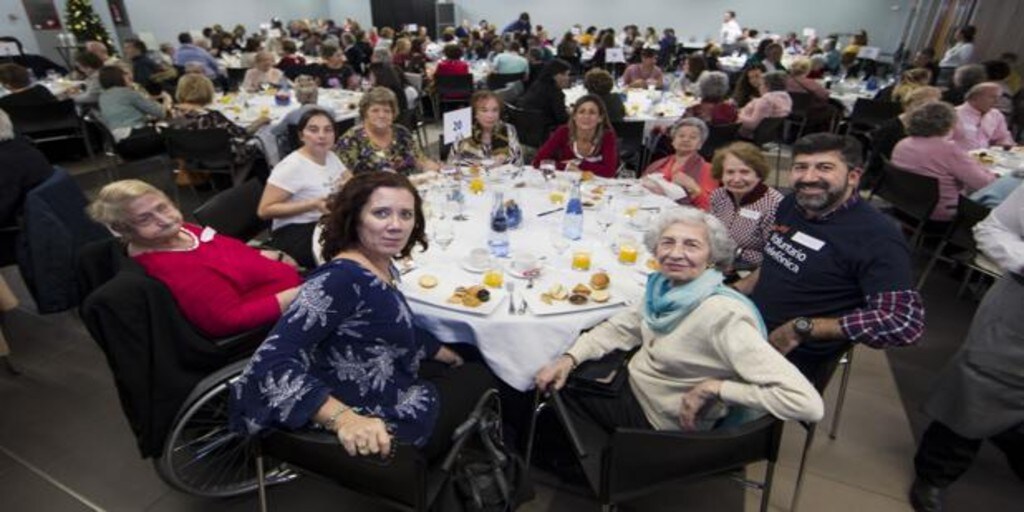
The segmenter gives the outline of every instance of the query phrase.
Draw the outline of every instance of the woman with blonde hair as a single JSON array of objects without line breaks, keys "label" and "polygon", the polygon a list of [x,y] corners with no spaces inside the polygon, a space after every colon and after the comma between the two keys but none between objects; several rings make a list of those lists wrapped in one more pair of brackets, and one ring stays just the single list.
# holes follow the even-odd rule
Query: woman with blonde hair
[{"label": "woman with blonde hair", "polygon": [[425,156],[409,130],[403,126],[394,122],[399,112],[398,99],[390,89],[383,87],[374,87],[360,98],[359,113],[362,124],[352,128],[338,139],[335,149],[337,155],[349,170],[356,174],[380,171],[390,171],[408,175],[418,174],[423,171],[437,171],[440,167],[438,163]]},{"label": "woman with blonde hair", "polygon": [[199,74],[186,74],[179,80],[175,95],[178,103],[172,109],[169,124],[171,128],[189,130],[221,129],[226,130],[231,138],[232,150],[237,163],[249,162],[258,155],[260,149],[256,146],[248,143],[251,137],[257,130],[270,122],[269,117],[262,115],[251,124],[244,128],[234,123],[219,111],[206,108],[213,102],[215,92],[213,84],[207,77]]},{"label": "woman with blonde hair", "polygon": [[891,95],[891,100],[895,102],[903,103],[904,97],[908,95],[915,90],[930,85],[932,78],[932,72],[926,68],[913,68],[907,70],[902,73],[899,83],[893,89]]}]

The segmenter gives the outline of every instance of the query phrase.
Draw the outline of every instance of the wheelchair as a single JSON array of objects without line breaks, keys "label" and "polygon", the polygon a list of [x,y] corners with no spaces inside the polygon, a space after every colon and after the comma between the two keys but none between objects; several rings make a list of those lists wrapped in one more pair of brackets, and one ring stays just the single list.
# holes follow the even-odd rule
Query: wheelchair
[{"label": "wheelchair", "polygon": [[[255,441],[228,428],[228,407],[231,385],[240,375],[250,356],[264,339],[269,327],[218,340],[210,340],[197,333],[181,315],[169,290],[130,259],[117,240],[105,240],[83,247],[78,259],[80,292],[84,295],[79,313],[88,331],[104,352],[112,371],[122,407],[136,437],[142,458],[152,458],[158,476],[174,489],[195,496],[220,498],[245,494],[256,490],[259,482],[256,466],[258,447]],[[265,484],[283,483],[299,477],[282,463],[263,456]]]}]

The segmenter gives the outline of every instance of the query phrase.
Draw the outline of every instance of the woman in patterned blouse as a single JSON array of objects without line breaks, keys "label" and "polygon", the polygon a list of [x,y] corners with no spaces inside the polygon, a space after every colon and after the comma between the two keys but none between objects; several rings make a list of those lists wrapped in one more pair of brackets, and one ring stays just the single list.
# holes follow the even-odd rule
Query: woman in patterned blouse
[{"label": "woman in patterned blouse", "polygon": [[510,164],[515,165],[522,165],[522,153],[515,128],[511,125],[501,121],[501,100],[493,91],[481,90],[473,94],[470,101],[473,113],[472,134],[470,138],[461,140],[450,156],[461,163],[479,163],[485,160],[491,160],[494,165]]},{"label": "woman in patterned blouse", "polygon": [[338,140],[335,151],[344,164],[356,174],[377,171],[388,171],[411,175],[423,171],[436,172],[439,168],[438,164],[423,154],[410,131],[403,126],[394,124],[395,117],[399,111],[397,98],[391,90],[383,87],[375,87],[363,95],[359,105],[359,111],[362,125],[353,127]]},{"label": "woman in patterned blouse", "polygon": [[717,151],[712,161],[712,176],[723,184],[710,195],[711,213],[723,222],[740,250],[734,266],[759,266],[763,257],[762,252],[775,220],[775,213],[784,195],[763,183],[770,167],[758,147],[746,142],[735,142]]},{"label": "woman in patterned blouse", "polygon": [[310,274],[293,303],[255,354],[235,386],[232,408],[232,428],[252,434],[271,428],[296,429],[316,425],[335,432],[349,455],[387,457],[395,441],[419,446],[430,460],[446,453],[453,430],[464,420],[482,394],[493,385],[493,379],[483,364],[465,363],[458,354],[414,326],[411,309],[396,285],[399,275],[392,258],[408,256],[416,245],[427,248],[421,199],[408,179],[396,173],[364,173],[353,178],[331,199],[329,214],[324,222],[323,257],[329,261]]}]

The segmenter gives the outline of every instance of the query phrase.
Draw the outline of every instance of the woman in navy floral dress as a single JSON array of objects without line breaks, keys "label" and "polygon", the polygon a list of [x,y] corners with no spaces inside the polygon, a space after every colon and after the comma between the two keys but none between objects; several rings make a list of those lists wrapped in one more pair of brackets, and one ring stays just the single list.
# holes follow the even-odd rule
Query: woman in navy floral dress
[{"label": "woman in navy floral dress", "polygon": [[487,369],[477,363],[463,364],[462,357],[414,326],[412,313],[402,293],[395,286],[397,275],[391,259],[408,255],[416,244],[426,247],[421,200],[406,177],[392,173],[368,173],[354,177],[333,197],[325,223],[323,255],[331,261],[310,274],[290,307],[255,354],[233,389],[232,427],[252,435],[271,428],[296,429],[316,425],[335,432],[349,454],[387,456],[394,441],[420,446],[431,459],[446,452],[453,429],[461,423],[493,380]]}]

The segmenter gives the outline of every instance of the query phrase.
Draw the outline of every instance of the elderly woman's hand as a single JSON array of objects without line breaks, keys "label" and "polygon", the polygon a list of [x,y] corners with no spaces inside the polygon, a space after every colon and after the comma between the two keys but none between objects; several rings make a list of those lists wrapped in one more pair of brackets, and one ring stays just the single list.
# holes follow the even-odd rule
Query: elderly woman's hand
[{"label": "elderly woman's hand", "polygon": [[535,384],[538,389],[544,391],[561,389],[564,385],[569,375],[575,366],[575,362],[570,355],[565,354],[560,357],[540,370],[535,377]]},{"label": "elderly woman's hand", "polygon": [[786,355],[800,344],[801,339],[794,329],[793,321],[789,321],[781,325],[770,333],[768,339],[769,343],[777,349],[781,354]]},{"label": "elderly woman's hand", "polygon": [[435,360],[449,365],[453,367],[460,367],[464,362],[463,358],[458,353],[446,346],[442,345],[437,352],[434,357]]},{"label": "elderly woman's hand", "polygon": [[682,396],[679,413],[679,421],[683,430],[695,430],[697,425],[698,416],[710,399],[711,400],[717,398],[720,392],[722,381],[714,379],[707,379],[695,386],[689,391]]},{"label": "elderly woman's hand", "polygon": [[700,195],[701,189],[700,185],[690,176],[683,172],[676,172],[673,176],[673,182],[679,185],[686,191],[689,196],[694,197]]},{"label": "elderly woman's hand", "polygon": [[391,437],[383,421],[379,418],[363,416],[350,410],[343,413],[337,422],[338,427],[336,433],[339,440],[350,456],[380,454],[381,458],[386,458],[391,452]]}]

